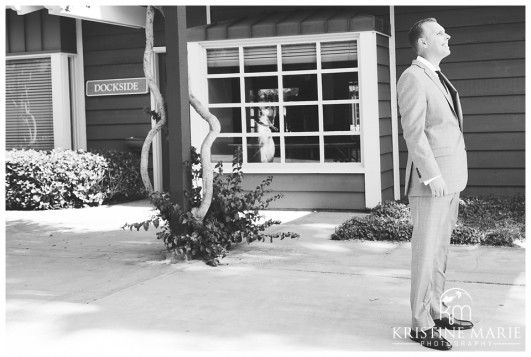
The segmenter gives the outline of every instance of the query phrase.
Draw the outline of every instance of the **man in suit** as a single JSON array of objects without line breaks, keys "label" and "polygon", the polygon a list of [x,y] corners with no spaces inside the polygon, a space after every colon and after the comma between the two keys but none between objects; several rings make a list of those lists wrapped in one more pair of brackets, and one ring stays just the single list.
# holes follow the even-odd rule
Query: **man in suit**
[{"label": "man in suit", "polygon": [[412,327],[411,338],[426,347],[442,350],[450,350],[452,346],[440,333],[439,328],[456,329],[468,329],[473,327],[472,322],[457,319],[447,313],[440,296],[444,293],[446,265],[451,234],[457,220],[460,192],[465,188],[467,181],[467,157],[462,129],[463,123],[462,112],[458,94],[455,88],[440,71],[439,63],[451,53],[448,44],[450,37],[433,17],[416,22],[408,33],[410,43],[418,57],[399,79],[397,86],[398,100],[404,137],[408,150],[408,156],[405,178],[405,192],[408,196],[413,223],[410,303],[412,311]]}]

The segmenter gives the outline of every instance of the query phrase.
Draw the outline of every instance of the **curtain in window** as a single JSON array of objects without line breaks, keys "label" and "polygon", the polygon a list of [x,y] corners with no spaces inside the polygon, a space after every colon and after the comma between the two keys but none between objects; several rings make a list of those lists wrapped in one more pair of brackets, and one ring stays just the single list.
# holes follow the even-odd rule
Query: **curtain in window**
[{"label": "curtain in window", "polygon": [[35,59],[6,60],[6,149],[21,148],[30,148],[38,150],[50,150],[54,148],[53,125],[53,106],[52,93],[51,62],[50,58]]}]

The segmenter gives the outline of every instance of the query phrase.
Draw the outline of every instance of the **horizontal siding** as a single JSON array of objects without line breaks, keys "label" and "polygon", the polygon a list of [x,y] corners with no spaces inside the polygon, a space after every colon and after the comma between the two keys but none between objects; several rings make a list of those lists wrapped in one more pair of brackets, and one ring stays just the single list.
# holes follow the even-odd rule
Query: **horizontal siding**
[{"label": "horizontal siding", "polygon": [[[145,32],[141,29],[134,29],[91,22],[83,22],[85,69],[84,73],[86,81],[91,80],[142,77],[144,76],[143,67],[143,57],[145,42]],[[124,138],[131,137],[145,137],[151,127],[151,120],[144,112],[144,108],[150,106],[150,94],[130,95],[91,97],[86,97],[87,139],[89,148],[103,148],[129,151],[129,147],[124,143]]]},{"label": "horizontal siding", "polygon": [[390,198],[394,198],[393,155],[391,109],[391,97],[389,57],[389,38],[381,35],[377,35],[377,51],[378,73],[378,96],[379,118],[380,162],[381,198],[383,202],[389,197],[389,191],[393,192]]},{"label": "horizontal siding", "polygon": [[[272,195],[282,193],[285,197],[271,205],[270,208],[283,209],[341,209],[360,210],[365,209],[364,178],[364,174],[283,174],[273,174],[274,180],[269,188],[273,190]],[[252,174],[246,174],[242,182],[242,188],[247,191],[255,188],[268,175]]]},{"label": "horizontal siding", "polygon": [[[408,45],[407,32],[413,23],[425,17],[435,17],[451,36],[450,43],[452,54],[442,61],[441,68],[460,93],[464,116],[464,129],[469,168],[469,180],[465,194],[491,193],[504,195],[523,191],[525,187],[525,12],[524,6],[412,7],[399,6],[395,8],[396,20],[397,72],[398,77],[410,64],[415,55]],[[407,156],[407,149],[399,128],[400,178],[402,186]]]}]

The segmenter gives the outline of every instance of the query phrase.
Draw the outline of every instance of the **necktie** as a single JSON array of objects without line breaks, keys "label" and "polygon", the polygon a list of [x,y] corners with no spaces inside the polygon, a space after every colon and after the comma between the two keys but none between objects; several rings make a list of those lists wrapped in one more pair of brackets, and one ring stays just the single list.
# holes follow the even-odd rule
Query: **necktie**
[{"label": "necktie", "polygon": [[436,71],[437,74],[441,83],[447,92],[448,92],[448,88],[445,81],[444,77],[442,75],[441,71]]}]

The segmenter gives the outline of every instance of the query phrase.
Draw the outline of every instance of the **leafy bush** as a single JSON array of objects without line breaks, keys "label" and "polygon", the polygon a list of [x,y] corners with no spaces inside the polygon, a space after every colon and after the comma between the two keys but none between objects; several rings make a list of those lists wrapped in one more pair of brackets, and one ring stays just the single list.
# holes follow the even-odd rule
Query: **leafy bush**
[{"label": "leafy bush", "polygon": [[[214,266],[219,265],[219,258],[225,257],[232,245],[245,241],[249,243],[256,241],[263,241],[267,238],[272,242],[273,238],[300,237],[292,232],[269,234],[262,233],[265,229],[275,224],[282,223],[271,219],[260,223],[263,217],[259,214],[259,210],[266,209],[270,203],[282,197],[281,193],[264,200],[265,195],[272,191],[266,188],[271,184],[273,178],[270,176],[254,189],[244,194],[241,184],[243,175],[241,149],[236,151],[232,166],[232,173],[224,175],[221,161],[216,166],[213,182],[213,199],[210,207],[203,221],[195,219],[190,211],[185,211],[177,204],[172,203],[169,194],[156,192],[150,196],[151,203],[157,208],[158,213],[145,222],[126,224],[122,228],[148,229],[151,224],[157,229],[161,224],[161,231],[156,233],[158,239],[163,240],[168,250],[173,251],[189,259],[199,258]],[[201,198],[201,188],[198,184],[202,174],[200,162],[200,155],[192,147],[192,162],[186,165],[191,175],[193,184],[192,192],[186,192],[191,208],[200,206]]]},{"label": "leafy bush", "polygon": [[[471,244],[513,246],[516,239],[525,239],[525,200],[524,196],[504,197],[463,197],[460,201],[460,208],[458,222],[452,233],[451,244]],[[335,240],[356,239],[403,241],[410,241],[412,232],[412,224],[409,209],[405,204],[398,201],[386,201],[371,210],[369,215],[362,217],[355,217],[345,222],[337,228],[331,238]]]},{"label": "leafy bush", "polygon": [[105,198],[103,203],[108,204],[126,202],[146,198],[147,194],[140,173],[140,154],[128,152],[106,151],[99,150],[94,152],[105,158],[107,163],[107,167],[102,184],[102,190]]},{"label": "leafy bush", "polygon": [[101,190],[101,185],[107,166],[106,160],[97,155],[82,151],[60,150],[52,150],[51,152],[30,150],[12,150],[6,152],[6,210],[39,210],[100,205],[105,197]]}]

